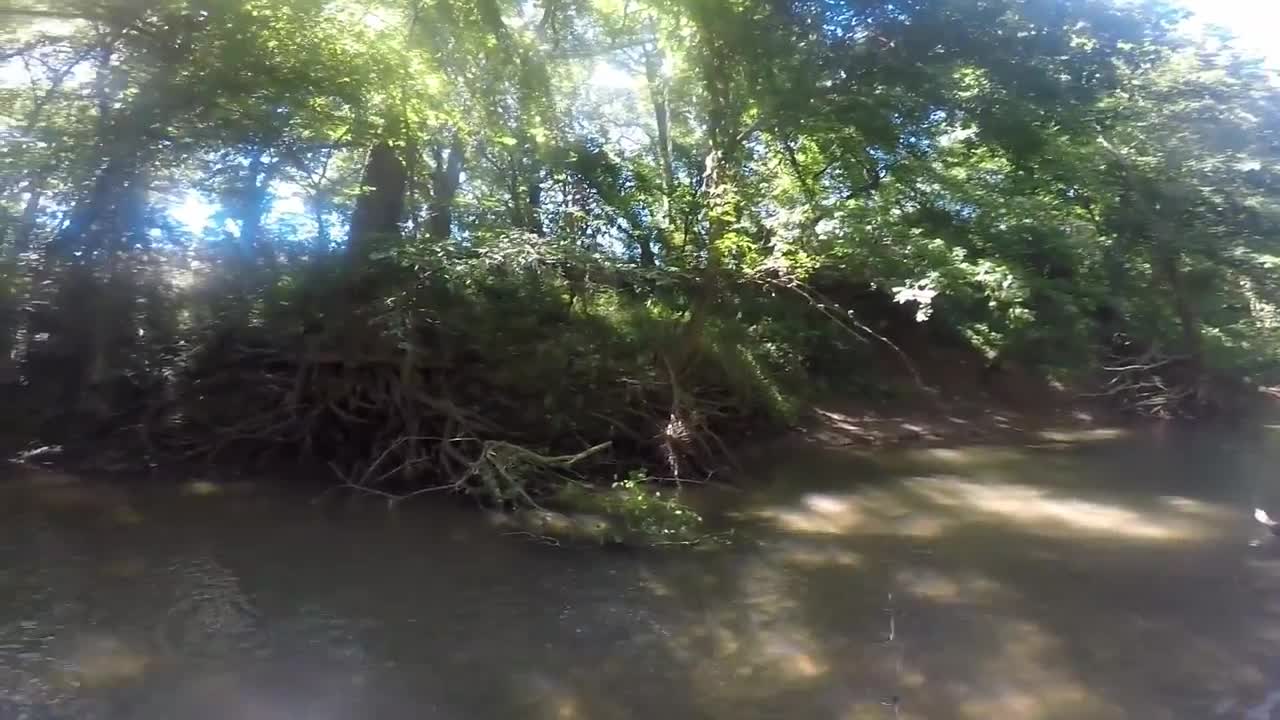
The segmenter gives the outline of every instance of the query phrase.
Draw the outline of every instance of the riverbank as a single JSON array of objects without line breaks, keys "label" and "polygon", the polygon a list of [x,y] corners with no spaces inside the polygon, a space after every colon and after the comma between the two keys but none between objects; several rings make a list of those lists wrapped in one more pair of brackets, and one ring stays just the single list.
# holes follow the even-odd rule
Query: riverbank
[{"label": "riverbank", "polygon": [[796,429],[796,440],[826,447],[843,447],[870,450],[910,446],[937,446],[1003,443],[1051,440],[1054,434],[1104,433],[1114,428],[1132,425],[1139,422],[1103,408],[1074,403],[1035,408],[954,399],[925,403],[903,403],[879,406],[849,402],[831,404],[812,408],[802,425]]},{"label": "riverbank", "polygon": [[[981,364],[967,355],[953,354],[946,361],[922,367],[927,385],[907,389],[906,377],[886,377],[884,387],[896,389],[877,400],[852,394],[826,393],[820,401],[811,401],[791,427],[726,439],[733,457],[751,455],[749,448],[833,448],[872,454],[897,448],[981,445],[1032,445],[1103,437],[1139,426],[1167,422],[1122,413],[1085,393],[1033,378],[1029,373],[1006,370],[993,377],[985,374]],[[83,475],[164,478],[235,480],[308,484],[322,489],[345,483],[324,462],[302,456],[253,457],[226,452],[213,463],[204,458],[146,457],[131,448],[89,443],[65,447],[45,444],[11,434],[0,438],[0,451],[10,460]],[[1243,415],[1227,420],[1272,416],[1280,405],[1280,393],[1262,388]],[[716,482],[734,484],[743,471],[740,459],[712,469]],[[608,465],[596,467],[582,478],[603,488],[617,479],[597,470]],[[1203,422],[1220,426],[1222,418]]]},{"label": "riverbank", "polygon": [[[811,444],[831,448],[846,448],[869,451],[901,447],[1007,443],[1022,443],[1041,440],[1054,433],[1090,433],[1145,422],[1072,397],[1064,392],[1035,394],[1033,401],[1012,402],[982,392],[944,393],[934,389],[879,402],[855,398],[834,399],[807,407],[793,427],[771,438],[752,437],[736,443],[740,448],[779,444],[786,446]],[[0,440],[4,456],[11,460],[93,475],[193,475],[221,477],[286,477],[292,480],[309,479],[318,485],[335,484],[339,479],[324,465],[300,457],[256,462],[228,453],[216,463],[178,459],[154,461],[123,449],[111,447],[62,447],[11,436]]]}]

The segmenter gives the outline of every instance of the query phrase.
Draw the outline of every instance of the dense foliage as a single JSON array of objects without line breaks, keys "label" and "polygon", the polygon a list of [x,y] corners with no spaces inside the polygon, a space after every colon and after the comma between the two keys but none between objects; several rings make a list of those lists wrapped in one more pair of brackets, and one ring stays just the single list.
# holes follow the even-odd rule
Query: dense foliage
[{"label": "dense foliage", "polygon": [[1180,15],[1162,4],[1080,0],[530,0],[21,0],[0,21],[0,359],[11,430],[79,440],[105,432],[148,459],[267,451],[318,458],[349,483],[393,493],[445,486],[517,503],[551,479],[595,465],[623,478],[636,466],[667,477],[709,473],[731,434],[789,417],[812,385],[862,389],[917,377],[932,343],[967,348],[990,363],[1063,376],[1131,408],[1162,415],[1204,411],[1223,382],[1274,378],[1280,339],[1274,264],[1280,256],[1280,91],[1261,66],[1221,45],[1191,44],[1174,33]]}]

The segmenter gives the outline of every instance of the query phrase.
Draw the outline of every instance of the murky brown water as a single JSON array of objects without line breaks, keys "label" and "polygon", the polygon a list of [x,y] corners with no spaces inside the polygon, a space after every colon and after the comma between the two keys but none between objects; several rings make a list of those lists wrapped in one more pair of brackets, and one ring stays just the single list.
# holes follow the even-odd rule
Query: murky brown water
[{"label": "murky brown water", "polygon": [[1173,433],[1126,438],[1054,436],[1042,446],[901,452],[872,459],[810,448],[770,453],[748,490],[695,499],[727,510],[738,530],[735,545],[691,552],[554,548],[502,535],[467,509],[430,501],[389,514],[378,503],[315,505],[289,491],[237,488],[220,494],[151,485],[126,489],[16,468],[0,486],[0,718],[195,720],[751,718],[1266,718],[1280,698],[1280,544],[1248,547],[1261,534],[1249,514],[1255,503],[1280,509],[1280,430],[1234,436]]}]

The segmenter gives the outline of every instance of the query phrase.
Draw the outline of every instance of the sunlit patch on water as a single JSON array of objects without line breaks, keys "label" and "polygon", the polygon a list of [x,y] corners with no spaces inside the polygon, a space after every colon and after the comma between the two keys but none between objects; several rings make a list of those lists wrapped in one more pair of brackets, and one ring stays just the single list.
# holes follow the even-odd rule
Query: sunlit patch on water
[{"label": "sunlit patch on water", "polygon": [[995,522],[1015,527],[1020,531],[1045,535],[1112,537],[1155,542],[1187,541],[1208,537],[1233,515],[1226,510],[1204,502],[1180,498],[1162,499],[1159,505],[1137,508],[1119,502],[1058,495],[1048,489],[1024,484],[1000,482],[982,483],[961,478],[932,476],[904,479],[895,494],[879,489],[856,490],[846,493],[813,493],[802,496],[796,503],[755,510],[753,516],[770,521],[789,532],[836,535],[893,535],[926,539],[940,537],[956,525],[974,522]]},{"label": "sunlit patch on water", "polygon": [[223,492],[222,488],[216,483],[206,480],[195,480],[184,483],[181,487],[182,494],[191,496],[204,497],[219,495]]},{"label": "sunlit patch on water", "polygon": [[72,646],[56,662],[60,683],[73,688],[103,688],[138,682],[155,663],[155,656],[137,644],[128,642],[113,634],[87,633],[73,640]]},{"label": "sunlit patch on water", "polygon": [[809,569],[840,568],[851,569],[863,566],[867,560],[863,554],[847,549],[816,542],[797,540],[786,540],[778,543],[773,552],[780,562],[792,567]]},{"label": "sunlit patch on water", "polygon": [[971,572],[947,574],[931,568],[903,567],[894,573],[895,587],[912,596],[940,603],[987,603],[1008,599],[1010,591],[1001,584],[989,578]]},{"label": "sunlit patch on water", "polygon": [[860,504],[856,495],[840,495],[828,493],[816,493],[803,496],[797,506],[786,506],[762,509],[752,512],[757,517],[773,521],[781,528],[795,532],[819,534],[844,534],[861,527],[865,528],[871,518],[867,508]]},{"label": "sunlit patch on water", "polygon": [[1166,496],[1140,507],[1119,500],[1069,496],[1042,487],[1012,482],[980,482],[954,476],[908,477],[891,489],[867,488],[841,493],[808,493],[792,503],[752,511],[755,517],[764,519],[789,532],[834,535],[886,535],[925,539],[941,537],[959,525],[976,522],[999,523],[1027,533],[1052,536],[1108,537],[1149,542],[1191,541],[1211,537],[1236,517],[1232,511],[1210,503],[1178,496]]},{"label": "sunlit patch on water", "polygon": [[1129,435],[1131,431],[1121,428],[1086,428],[1082,429],[1053,429],[1036,432],[1037,437],[1050,442],[1074,444],[1079,443],[1096,442],[1120,439]]},{"label": "sunlit patch on water", "polygon": [[749,516],[769,521],[788,532],[823,535],[871,534],[892,535],[925,539],[939,536],[946,528],[946,519],[936,513],[928,512],[909,502],[910,498],[894,492],[873,488],[867,488],[858,491],[843,493],[810,493],[803,495],[796,504],[768,507],[752,511]]},{"label": "sunlit patch on water", "polygon": [[759,700],[818,682],[832,672],[834,666],[824,650],[824,641],[805,620],[803,606],[796,593],[795,578],[784,569],[769,562],[749,562],[736,576],[736,588],[731,601],[711,604],[705,611],[687,614],[682,622],[673,623],[663,641],[666,648],[685,670],[697,696],[715,707]]},{"label": "sunlit patch on water", "polygon": [[923,460],[957,467],[972,468],[1006,465],[1025,461],[1031,451],[1024,448],[1019,448],[992,446],[972,446],[970,447],[944,447],[919,449],[902,453],[907,458],[917,458]]},{"label": "sunlit patch on water", "polygon": [[1210,529],[1178,509],[1163,511],[1146,508],[1138,510],[1119,503],[1056,495],[1045,488],[1013,483],[983,483],[957,478],[926,477],[909,479],[903,482],[907,489],[938,505],[997,520],[1033,533],[1108,536],[1155,541],[1189,540],[1206,536]]},{"label": "sunlit patch on water", "polygon": [[579,720],[585,717],[581,709],[578,701],[572,697],[560,697],[552,700],[549,707],[550,715],[555,720]]},{"label": "sunlit patch on water", "polygon": [[797,646],[789,642],[775,638],[773,643],[765,646],[762,650],[768,662],[785,678],[792,681],[812,679],[824,674],[829,670],[824,661],[815,656],[814,652]]},{"label": "sunlit patch on water", "polygon": [[1063,642],[1035,622],[1011,618],[991,628],[996,635],[988,651],[972,659],[980,668],[984,683],[972,685],[939,676],[935,681],[948,686],[956,701],[954,716],[974,720],[994,718],[1127,718],[1125,713],[1095,695],[1084,681],[1075,675],[1063,654],[1065,650]]}]

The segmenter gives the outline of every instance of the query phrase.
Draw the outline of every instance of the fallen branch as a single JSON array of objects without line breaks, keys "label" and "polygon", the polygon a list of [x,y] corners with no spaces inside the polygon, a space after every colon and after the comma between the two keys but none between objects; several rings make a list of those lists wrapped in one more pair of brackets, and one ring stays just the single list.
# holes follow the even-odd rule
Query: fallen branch
[{"label": "fallen branch", "polygon": [[776,278],[758,274],[757,279],[766,284],[792,291],[802,297],[839,327],[860,340],[864,340],[863,334],[889,347],[899,358],[912,377],[915,384],[921,390],[930,391],[915,365],[907,354],[897,344],[855,319],[851,311],[844,311],[844,318],[830,311],[830,307],[841,308],[813,289],[793,278]]}]

